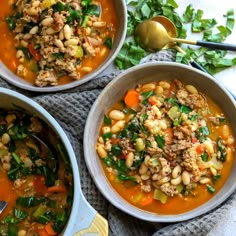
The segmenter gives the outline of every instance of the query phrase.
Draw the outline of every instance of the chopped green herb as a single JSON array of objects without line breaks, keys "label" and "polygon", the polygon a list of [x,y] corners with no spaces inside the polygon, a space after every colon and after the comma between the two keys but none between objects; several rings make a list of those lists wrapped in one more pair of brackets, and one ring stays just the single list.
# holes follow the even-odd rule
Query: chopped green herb
[{"label": "chopped green herb", "polygon": [[104,124],[107,125],[111,125],[112,121],[108,116],[104,115]]},{"label": "chopped green herb", "polygon": [[218,175],[213,176],[213,181],[214,183],[218,181],[216,180],[218,180],[221,178],[221,174],[216,174]]},{"label": "chopped green herb", "polygon": [[210,185],[207,185],[207,189],[210,193],[214,193],[215,192],[215,188]]},{"label": "chopped green herb", "polygon": [[105,40],[104,44],[108,49],[112,49],[112,43],[113,45],[112,39],[113,38],[109,37]]},{"label": "chopped green herb", "polygon": [[164,145],[165,145],[165,141],[163,136],[158,135],[154,137],[156,138],[155,139],[157,143],[159,148],[163,149]]}]

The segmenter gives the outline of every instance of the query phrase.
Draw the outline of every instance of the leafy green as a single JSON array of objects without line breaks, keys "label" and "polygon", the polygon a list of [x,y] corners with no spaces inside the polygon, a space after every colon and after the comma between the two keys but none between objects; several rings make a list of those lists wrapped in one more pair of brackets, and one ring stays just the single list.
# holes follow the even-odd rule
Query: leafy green
[{"label": "leafy green", "polygon": [[215,188],[213,186],[209,185],[207,185],[207,188],[208,192],[213,193],[215,192]]},{"label": "leafy green", "polygon": [[9,29],[12,31],[15,29],[17,20],[22,16],[22,14],[18,12],[10,16],[7,16],[5,19],[5,20],[7,24]]},{"label": "leafy green", "polygon": [[28,208],[37,206],[41,203],[49,201],[48,200],[48,198],[44,197],[18,197],[16,200],[16,204],[20,206]]},{"label": "leafy green", "polygon": [[225,145],[224,145],[222,140],[220,139],[222,138],[218,138],[217,142],[217,146],[220,152],[220,160],[223,162],[225,162],[227,157],[227,153]]},{"label": "leafy green", "polygon": [[122,149],[120,145],[118,144],[116,144],[111,147],[111,151],[114,156],[118,156],[122,154]]},{"label": "leafy green", "polygon": [[115,63],[119,69],[125,69],[131,67],[140,63],[141,59],[151,53],[141,48],[135,40],[134,35],[135,29],[138,23],[151,18],[158,15],[163,15],[167,17],[172,20],[175,24],[178,32],[179,37],[184,38],[186,37],[186,31],[183,25],[180,16],[174,11],[179,5],[173,0],[162,1],[152,0],[133,0],[128,3],[128,7],[130,7],[134,10],[128,10],[127,38],[124,44],[115,61]]},{"label": "leafy green", "polygon": [[159,148],[163,149],[165,144],[165,140],[163,136],[158,135],[154,137],[156,138],[155,139],[157,143]]},{"label": "leafy green", "polygon": [[108,116],[104,115],[104,124],[107,125],[111,125],[112,121]]},{"label": "leafy green", "polygon": [[112,49],[112,46],[113,42],[111,37],[108,37],[108,39],[107,37],[104,43],[104,44],[107,48]]}]

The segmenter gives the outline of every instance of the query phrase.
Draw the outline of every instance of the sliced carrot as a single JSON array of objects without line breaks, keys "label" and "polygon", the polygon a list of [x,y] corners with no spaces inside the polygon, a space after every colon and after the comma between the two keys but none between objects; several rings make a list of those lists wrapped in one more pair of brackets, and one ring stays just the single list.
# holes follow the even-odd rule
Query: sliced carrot
[{"label": "sliced carrot", "polygon": [[196,152],[200,154],[204,153],[205,149],[204,145],[200,144],[196,147]]},{"label": "sliced carrot", "polygon": [[139,203],[141,206],[145,206],[150,205],[153,201],[153,194],[149,194],[147,195],[139,201]]},{"label": "sliced carrot", "polygon": [[49,235],[45,229],[39,229],[38,231],[38,235],[41,236],[49,236]]},{"label": "sliced carrot", "polygon": [[47,188],[47,192],[50,193],[55,193],[53,192],[60,193],[66,193],[67,192],[67,188],[63,185],[59,186],[52,186]]},{"label": "sliced carrot", "polygon": [[126,94],[124,100],[125,103],[127,107],[131,107],[129,108],[137,106],[139,102],[139,95],[137,91],[133,90],[129,90]]},{"label": "sliced carrot", "polygon": [[57,234],[52,227],[53,226],[53,222],[50,222],[45,225],[45,229],[48,234],[48,235],[52,236],[57,235]]},{"label": "sliced carrot", "polygon": [[157,97],[152,96],[150,98],[149,96],[148,102],[152,105],[156,105],[158,101],[156,98]]}]

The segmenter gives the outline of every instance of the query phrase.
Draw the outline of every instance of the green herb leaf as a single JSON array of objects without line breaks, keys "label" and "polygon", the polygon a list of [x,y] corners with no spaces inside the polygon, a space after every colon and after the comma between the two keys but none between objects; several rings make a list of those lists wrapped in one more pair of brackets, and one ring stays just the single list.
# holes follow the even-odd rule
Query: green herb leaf
[{"label": "green herb leaf", "polygon": [[111,37],[109,37],[105,40],[104,44],[108,49],[112,49],[112,46],[113,42]]},{"label": "green herb leaf", "polygon": [[155,139],[157,143],[159,148],[163,149],[165,144],[165,140],[163,136],[158,135],[154,137],[156,138]]},{"label": "green herb leaf", "polygon": [[210,193],[214,193],[215,192],[215,188],[210,185],[207,185],[207,189]]},{"label": "green herb leaf", "polygon": [[104,124],[107,125],[111,125],[112,123],[112,121],[108,116],[104,115]]}]

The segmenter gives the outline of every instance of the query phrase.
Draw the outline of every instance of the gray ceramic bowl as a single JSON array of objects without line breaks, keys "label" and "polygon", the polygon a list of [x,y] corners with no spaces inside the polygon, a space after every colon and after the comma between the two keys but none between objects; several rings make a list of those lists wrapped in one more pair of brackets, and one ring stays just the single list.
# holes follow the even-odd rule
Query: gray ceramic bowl
[{"label": "gray ceramic bowl", "polygon": [[66,151],[68,154],[71,164],[73,173],[74,185],[74,195],[72,208],[69,220],[65,229],[64,228],[63,236],[79,235],[83,232],[95,232],[101,235],[108,236],[108,225],[107,221],[94,210],[89,204],[84,197],[81,190],[80,181],[79,171],[75,155],[71,145],[65,133],[61,127],[53,117],[43,108],[38,104],[29,98],[21,94],[5,88],[0,88],[0,108],[9,109],[19,108],[23,108],[28,114],[33,115],[38,117],[47,123],[61,139]]},{"label": "gray ceramic bowl", "polygon": [[117,35],[113,44],[113,46],[108,56],[104,62],[96,69],[82,78],[81,80],[76,80],[68,84],[49,87],[37,87],[27,82],[13,73],[0,61],[0,76],[10,83],[20,88],[31,91],[40,92],[53,92],[60,91],[73,88],[89,81],[95,78],[109,66],[113,62],[121,48],[123,44],[126,35],[127,21],[127,13],[126,4],[124,0],[112,0],[114,3],[118,20],[118,24]]},{"label": "gray ceramic bowl", "polygon": [[170,62],[161,62],[159,63],[150,63],[131,68],[120,75],[107,85],[93,105],[87,119],[84,135],[84,151],[86,163],[90,173],[95,183],[103,195],[115,206],[121,210],[135,217],[145,220],[155,222],[174,222],[186,220],[203,214],[215,208],[230,196],[236,188],[236,163],[235,161],[230,175],[227,181],[220,191],[210,200],[204,204],[190,211],[181,214],[171,215],[161,215],[141,210],[130,204],[122,198],[119,195],[111,186],[106,177],[103,171],[99,157],[98,157],[95,149],[100,128],[103,122],[103,117],[113,104],[123,97],[126,91],[134,87],[138,84],[143,84],[153,81],[178,79],[186,83],[194,85],[201,91],[213,99],[223,110],[232,125],[234,136],[236,135],[236,124],[235,126],[236,111],[235,102],[230,94],[226,90],[209,75],[189,66]]}]

